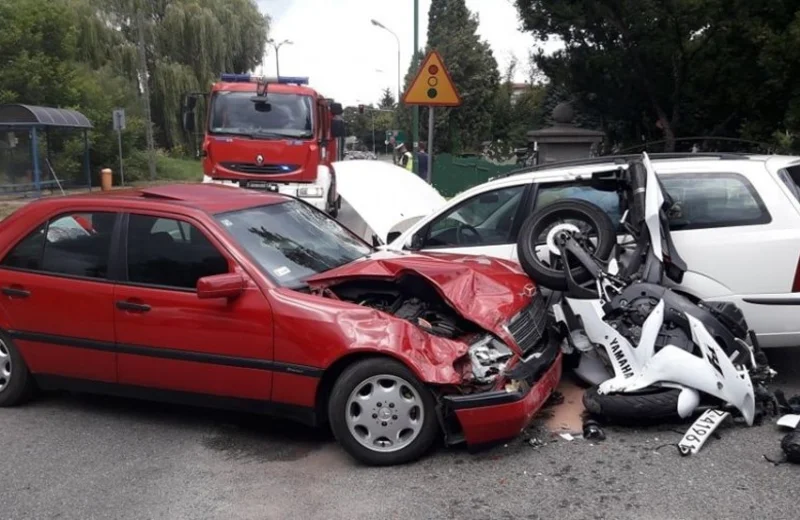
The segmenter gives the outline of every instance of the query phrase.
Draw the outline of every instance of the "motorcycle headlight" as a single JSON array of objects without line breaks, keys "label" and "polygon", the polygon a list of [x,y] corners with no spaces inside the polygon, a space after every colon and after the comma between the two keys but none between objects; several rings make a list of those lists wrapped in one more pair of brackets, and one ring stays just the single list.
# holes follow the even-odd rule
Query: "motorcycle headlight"
[{"label": "motorcycle headlight", "polygon": [[470,346],[469,351],[473,374],[476,380],[481,383],[492,383],[496,378],[504,369],[507,363],[511,358],[513,354],[511,350],[500,340],[492,336],[487,335]]},{"label": "motorcycle headlight", "polygon": [[299,187],[297,193],[298,197],[315,198],[319,198],[324,195],[324,191],[322,186],[308,186],[306,187]]}]

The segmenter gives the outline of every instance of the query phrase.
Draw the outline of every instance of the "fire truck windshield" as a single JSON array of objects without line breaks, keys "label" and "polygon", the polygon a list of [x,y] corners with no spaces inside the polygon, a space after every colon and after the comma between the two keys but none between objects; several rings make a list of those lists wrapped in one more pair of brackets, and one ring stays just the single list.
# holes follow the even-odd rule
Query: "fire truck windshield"
[{"label": "fire truck windshield", "polygon": [[312,100],[310,96],[294,94],[274,93],[267,93],[268,110],[257,109],[257,104],[250,99],[256,94],[249,92],[219,91],[213,96],[211,104],[211,116],[209,132],[215,134],[241,135],[256,138],[309,138],[313,136],[313,123]]}]

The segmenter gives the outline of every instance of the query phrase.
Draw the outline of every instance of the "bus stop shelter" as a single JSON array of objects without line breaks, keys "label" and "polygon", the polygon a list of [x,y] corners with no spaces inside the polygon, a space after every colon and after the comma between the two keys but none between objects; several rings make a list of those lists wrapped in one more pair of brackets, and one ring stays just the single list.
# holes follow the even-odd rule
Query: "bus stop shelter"
[{"label": "bus stop shelter", "polygon": [[[81,113],[73,110],[20,104],[5,104],[0,106],[0,132],[28,131],[30,139],[30,149],[32,164],[32,185],[18,186],[19,189],[32,188],[40,195],[42,187],[60,183],[57,179],[42,181],[42,168],[39,152],[40,143],[42,138],[46,140],[48,153],[50,149],[50,129],[64,129],[82,132],[84,144],[83,167],[89,188],[91,185],[91,180],[88,133],[93,127],[90,121]],[[14,186],[6,186],[7,189]]]}]

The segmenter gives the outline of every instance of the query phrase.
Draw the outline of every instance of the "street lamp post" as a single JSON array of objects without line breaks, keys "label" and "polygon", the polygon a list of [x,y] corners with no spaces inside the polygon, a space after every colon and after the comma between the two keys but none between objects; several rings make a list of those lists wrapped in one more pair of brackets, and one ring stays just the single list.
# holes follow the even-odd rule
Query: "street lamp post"
[{"label": "street lamp post", "polygon": [[401,56],[400,54],[401,50],[399,38],[395,32],[388,28],[378,21],[372,18],[371,23],[375,26],[385,30],[394,36],[397,44],[397,100],[398,106],[400,105],[401,91]]},{"label": "street lamp post", "polygon": [[276,42],[276,41],[272,39],[268,39],[266,43],[274,48],[276,56],[276,75],[280,78],[279,67],[279,48],[285,44],[291,45],[294,43],[288,39],[280,42]]}]

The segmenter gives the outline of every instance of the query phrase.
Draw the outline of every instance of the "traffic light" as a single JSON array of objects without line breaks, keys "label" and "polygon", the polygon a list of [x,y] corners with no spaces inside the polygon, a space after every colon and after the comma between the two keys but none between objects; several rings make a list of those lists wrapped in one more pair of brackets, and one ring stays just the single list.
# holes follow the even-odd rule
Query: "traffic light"
[{"label": "traffic light", "polygon": [[436,98],[438,94],[437,85],[438,87],[439,80],[437,76],[439,72],[438,66],[434,64],[430,64],[427,68],[428,77],[426,81],[429,88],[427,89],[426,94],[428,98],[432,100]]},{"label": "traffic light", "polygon": [[358,107],[358,111],[360,114],[364,114],[365,110],[365,106],[363,104],[359,104]]}]

